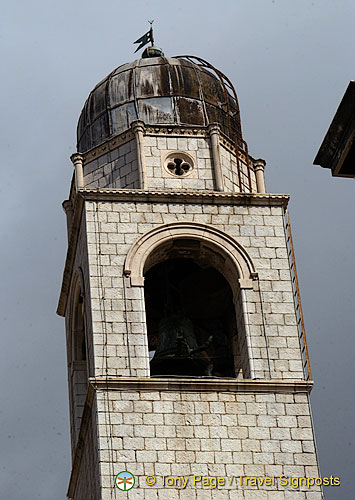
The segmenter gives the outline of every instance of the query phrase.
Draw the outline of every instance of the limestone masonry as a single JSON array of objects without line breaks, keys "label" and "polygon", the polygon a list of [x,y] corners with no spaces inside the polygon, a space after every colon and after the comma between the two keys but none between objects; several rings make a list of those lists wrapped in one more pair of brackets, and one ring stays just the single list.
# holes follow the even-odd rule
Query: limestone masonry
[{"label": "limestone masonry", "polygon": [[[65,315],[73,464],[67,496],[76,500],[107,500],[125,497],[133,499],[188,500],[319,500],[323,498],[321,484],[291,484],[291,478],[319,478],[309,401],[312,384],[287,211],[288,195],[266,193],[264,177],[265,161],[251,158],[241,134],[239,108],[234,90],[227,85],[227,78],[203,60],[187,57],[181,58],[148,57],[118,68],[94,89],[84,107],[78,130],[78,152],[72,156],[75,171],[69,199],[63,203],[68,223],[68,249],[57,313]],[[115,485],[115,475],[125,470],[135,475],[135,486],[124,494]],[[210,478],[225,478],[215,488]]]}]

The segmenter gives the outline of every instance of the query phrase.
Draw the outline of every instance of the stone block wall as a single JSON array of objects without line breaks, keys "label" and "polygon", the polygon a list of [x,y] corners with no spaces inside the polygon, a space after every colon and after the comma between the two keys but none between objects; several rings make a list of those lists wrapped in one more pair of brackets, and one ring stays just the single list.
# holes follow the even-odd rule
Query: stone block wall
[{"label": "stone block wall", "polygon": [[[211,191],[216,190],[215,168],[213,158],[210,138],[205,132],[201,131],[195,135],[182,135],[177,132],[171,132],[169,136],[150,133],[144,136],[142,166],[145,176],[145,189],[156,190],[168,190]],[[139,178],[136,140],[125,138],[126,142],[110,150],[103,148],[103,152],[97,151],[93,160],[89,155],[84,165],[84,187],[88,188],[125,189],[132,189],[141,188]],[[250,192],[248,170],[253,193],[257,191],[254,169],[248,169],[245,161],[239,160],[240,174],[239,175],[235,155],[226,146],[226,140],[220,143],[220,160],[224,187],[223,190],[227,192]],[[192,169],[187,175],[181,176],[173,175],[166,166],[166,159],[169,154],[178,153],[185,153],[191,160]]]},{"label": "stone block wall", "polygon": [[[239,175],[238,171],[235,154],[230,151],[225,145],[221,144],[220,148],[222,173],[225,189],[225,191],[232,192],[250,192],[249,184],[251,183],[252,188],[252,192],[257,192],[255,172],[247,167],[245,161],[239,160]],[[250,181],[248,180],[250,175]]]},{"label": "stone block wall", "polygon": [[[231,142],[214,128],[151,127],[140,124],[83,155],[83,184],[80,165],[75,163],[77,192],[73,187],[67,207],[70,240],[59,310],[66,316],[73,465],[69,494],[76,500],[110,500],[125,495],[114,488],[114,475],[126,469],[136,476],[136,487],[127,494],[131,499],[160,500],[321,500],[322,494],[319,486],[295,488],[279,484],[280,477],[319,477],[308,397],[311,383],[305,382],[284,225],[284,206],[286,197],[265,194],[249,195],[257,192],[255,173],[241,153],[238,166]],[[216,268],[229,282],[235,314],[230,332],[235,365],[235,378],[171,379],[150,376],[144,289],[144,263],[163,250],[159,239],[163,230],[171,239],[196,239],[202,243],[199,256],[202,262]],[[72,314],[73,292],[79,280],[84,300],[87,362],[73,363],[73,337]],[[173,175],[167,166],[167,159],[179,158],[179,153],[193,168],[185,175]],[[217,488],[192,485],[193,475],[226,479],[227,483]],[[188,478],[187,488],[163,487],[163,475]],[[238,483],[237,476],[275,478],[271,486]],[[138,256],[133,270],[126,270],[127,257],[135,251]],[[155,238],[148,253],[144,253],[144,242],[153,233]],[[156,477],[155,486],[148,486],[145,481],[147,474]],[[259,192],[265,191],[259,171]],[[83,396],[87,377],[89,382],[87,396]],[[178,233],[184,224],[190,232]],[[150,263],[160,262],[157,255]],[[125,191],[137,189],[134,195]]]},{"label": "stone block wall", "polygon": [[[188,190],[192,191],[197,190],[214,190],[215,186],[214,173],[210,141],[205,137],[197,137],[173,136],[169,137],[153,136],[146,136],[144,139],[145,149],[144,147],[147,182],[148,189],[159,189]],[[172,175],[165,166],[164,161],[166,154],[174,151],[179,152],[185,152],[191,156],[194,164],[191,173],[185,177]]]},{"label": "stone block wall", "polygon": [[149,376],[149,364],[146,334],[144,292],[143,287],[132,286],[127,278],[123,278],[123,267],[128,252],[134,242],[149,231],[166,223],[187,221],[211,225],[232,237],[244,248],[254,262],[258,277],[252,284],[253,288],[244,290],[246,311],[244,319],[245,335],[249,358],[251,378],[300,379],[304,378],[286,246],[283,222],[283,210],[281,206],[247,206],[200,203],[95,202],[87,201],[85,211],[88,242],[88,251],[93,331],[95,375],[109,374],[117,376]]},{"label": "stone block wall", "polygon": [[[322,499],[320,487],[294,489],[279,484],[279,476],[300,477],[319,477],[307,394],[293,392],[292,383],[304,380],[284,228],[282,202],[269,199],[267,205],[222,200],[201,198],[197,201],[185,198],[148,201],[137,196],[135,201],[85,200],[73,266],[74,273],[81,269],[85,301],[88,350],[88,369],[91,380],[112,378],[117,381],[115,388],[97,389],[97,413],[94,405],[80,458],[76,459],[77,477],[72,482],[75,500],[118,498],[119,492],[113,489],[114,475],[124,469],[136,475],[137,485],[129,494],[131,499],[290,500],[318,500]],[[144,389],[144,380],[149,380],[149,360],[145,312],[144,287],[133,283],[123,272],[127,255],[134,244],[144,235],[167,224],[184,222],[203,225],[220,231],[237,242],[247,253],[253,262],[257,274],[250,287],[242,288],[234,296],[238,333],[236,352],[240,368],[237,377],[253,379],[256,388],[259,380],[291,382],[288,393],[270,387],[267,391],[231,389],[227,391],[211,389],[185,390],[183,384],[178,391],[166,388]],[[194,474],[209,477],[223,477],[229,480],[231,475],[257,477],[275,476],[275,485],[258,487],[236,484],[216,489],[189,485],[184,489],[163,487],[161,475],[182,476],[192,478]],[[143,382],[138,390],[119,389],[119,379],[136,377]],[[151,488],[144,482],[144,475],[156,475],[157,483]],[[68,342],[70,346],[70,298],[67,309]],[[73,420],[73,436],[77,436],[79,427]],[[75,439],[72,443],[75,457],[79,454]]]},{"label": "stone block wall", "polygon": [[[296,489],[280,484],[280,476],[297,477],[319,477],[307,394],[262,393],[190,392],[110,390],[98,392],[98,420],[100,432],[100,463],[102,482],[102,500],[112,499],[113,476],[109,467],[113,462],[116,473],[126,469],[136,476],[136,487],[128,493],[131,499],[188,500],[224,499],[265,500],[318,500],[322,499],[320,486]],[[262,478],[274,476],[274,484],[270,486],[239,485],[237,478],[228,484],[232,475],[242,475]],[[225,478],[227,484],[216,489],[193,484],[193,475]],[[161,475],[189,477],[189,481],[185,489],[163,486]],[[145,483],[145,475],[153,475],[157,481],[152,487]],[[110,411],[111,427],[105,425]]]},{"label": "stone block wall", "polygon": [[90,161],[84,165],[84,186],[88,188],[112,188],[116,189],[123,188],[130,189],[139,188],[139,180],[137,158],[136,140],[132,139],[113,150],[109,151]]},{"label": "stone block wall", "polygon": [[[88,421],[82,434],[83,440],[80,444],[80,456],[73,464],[72,479],[70,485],[71,498],[75,498],[75,500],[97,500],[102,498],[101,487],[101,482],[100,475],[102,466],[99,462],[99,456],[105,458],[104,451],[100,452],[99,449],[101,443],[98,438],[98,417],[96,405],[95,403],[91,410],[90,420]],[[110,467],[106,469],[106,473],[113,470],[113,463]]]}]

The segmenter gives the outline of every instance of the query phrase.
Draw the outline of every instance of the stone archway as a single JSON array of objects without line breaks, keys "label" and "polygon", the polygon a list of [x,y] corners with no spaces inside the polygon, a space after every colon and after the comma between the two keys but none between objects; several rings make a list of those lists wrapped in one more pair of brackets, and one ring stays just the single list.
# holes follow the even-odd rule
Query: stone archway
[{"label": "stone archway", "polygon": [[134,243],[127,255],[124,268],[124,274],[129,277],[131,286],[144,286],[144,273],[151,264],[152,256],[158,248],[162,249],[173,242],[179,240],[187,240],[199,242],[201,252],[208,254],[215,262],[215,267],[222,273],[229,283],[236,297],[240,288],[252,288],[252,281],[257,275],[252,260],[244,248],[235,240],[224,232],[207,225],[188,222],[182,222],[163,225],[153,229],[145,234]]},{"label": "stone archway", "polygon": [[[236,241],[228,235],[208,225],[185,222],[163,225],[151,230],[136,241],[128,252],[125,263],[124,272],[132,287],[141,287],[143,301],[144,276],[160,264],[172,259],[188,259],[204,267],[209,267],[222,275],[231,289],[231,302],[234,309],[236,334],[234,336],[229,332],[229,341],[233,352],[236,377],[252,378],[252,365],[250,341],[248,330],[248,322],[245,304],[245,289],[253,288],[252,280],[257,276],[253,262],[243,247]],[[140,310],[145,311],[145,304],[143,303]],[[201,323],[196,325],[201,328]]]}]

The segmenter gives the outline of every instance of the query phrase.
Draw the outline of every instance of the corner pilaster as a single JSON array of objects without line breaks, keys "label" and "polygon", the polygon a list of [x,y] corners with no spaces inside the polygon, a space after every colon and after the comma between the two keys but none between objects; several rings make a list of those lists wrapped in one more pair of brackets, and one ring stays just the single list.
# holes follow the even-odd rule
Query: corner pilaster
[{"label": "corner pilaster", "polygon": [[135,136],[137,149],[137,159],[139,178],[140,189],[144,189],[147,187],[146,174],[145,164],[144,145],[144,136],[145,126],[143,122],[139,121],[132,122],[132,130]]},{"label": "corner pilaster", "polygon": [[83,155],[79,153],[73,153],[70,158],[74,166],[75,170],[75,180],[76,190],[80,189],[84,187],[83,165]]},{"label": "corner pilaster", "polygon": [[220,127],[217,123],[209,124],[208,131],[210,136],[212,149],[212,154],[214,170],[216,182],[216,187],[218,191],[224,191],[224,188],[222,170],[220,152],[219,144],[220,134]]},{"label": "corner pilaster", "polygon": [[266,193],[265,179],[264,175],[264,171],[266,164],[265,160],[261,159],[258,159],[253,162],[254,169],[256,176],[257,192],[262,194]]}]

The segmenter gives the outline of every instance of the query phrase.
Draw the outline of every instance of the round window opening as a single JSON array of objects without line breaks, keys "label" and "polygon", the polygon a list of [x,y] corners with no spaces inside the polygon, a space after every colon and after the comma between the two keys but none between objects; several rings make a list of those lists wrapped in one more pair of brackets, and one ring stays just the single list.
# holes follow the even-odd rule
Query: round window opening
[{"label": "round window opening", "polygon": [[167,171],[174,176],[182,177],[186,176],[192,172],[193,168],[193,162],[191,157],[186,154],[178,153],[171,153],[167,158],[165,163]]}]

